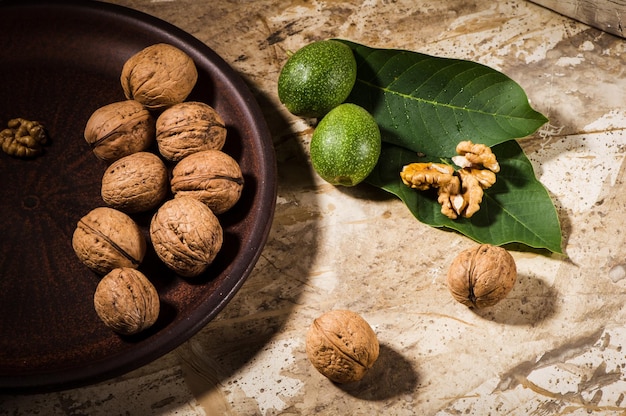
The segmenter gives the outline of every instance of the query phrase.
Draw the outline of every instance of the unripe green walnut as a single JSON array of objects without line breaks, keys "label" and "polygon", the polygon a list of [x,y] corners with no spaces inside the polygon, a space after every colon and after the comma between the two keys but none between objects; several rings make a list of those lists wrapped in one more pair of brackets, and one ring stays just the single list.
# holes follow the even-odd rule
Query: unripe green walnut
[{"label": "unripe green walnut", "polygon": [[323,179],[334,185],[353,186],[363,181],[371,172],[377,163],[381,150],[381,136],[379,128],[374,118],[363,108],[354,104],[346,103],[338,106],[329,112],[319,123],[313,134],[310,145],[310,154],[312,163],[315,170]]},{"label": "unripe green walnut", "polygon": [[336,40],[321,40],[307,45],[295,52],[287,61],[281,71],[278,81],[278,94],[280,100],[290,112],[296,115],[306,117],[321,117],[338,105],[344,102],[349,95],[355,83],[356,77],[356,61],[350,47]]}]

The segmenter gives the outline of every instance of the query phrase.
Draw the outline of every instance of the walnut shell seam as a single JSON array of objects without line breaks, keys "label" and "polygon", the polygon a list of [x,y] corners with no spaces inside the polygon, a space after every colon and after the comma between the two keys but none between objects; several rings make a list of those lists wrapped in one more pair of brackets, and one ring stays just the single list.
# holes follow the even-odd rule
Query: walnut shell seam
[{"label": "walnut shell seam", "polygon": [[141,264],[141,260],[135,258],[110,238],[99,230],[90,226],[81,219],[78,223],[93,233],[101,237],[108,243],[112,246],[123,256],[130,261],[133,265],[137,266]]}]

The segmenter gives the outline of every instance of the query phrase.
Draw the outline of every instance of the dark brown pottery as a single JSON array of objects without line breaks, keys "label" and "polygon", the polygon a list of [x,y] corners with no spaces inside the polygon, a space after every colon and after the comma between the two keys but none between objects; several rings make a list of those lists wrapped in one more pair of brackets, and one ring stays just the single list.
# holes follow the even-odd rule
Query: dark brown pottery
[{"label": "dark brown pottery", "polygon": [[[108,379],[147,364],[183,343],[209,322],[235,294],[254,267],[269,234],[276,200],[276,165],[270,134],[258,105],[245,83],[226,62],[198,39],[164,21],[127,8],[91,1],[39,2],[0,2],[0,14],[3,24],[0,39],[0,130],[11,118],[21,117],[42,122],[52,140],[42,155],[26,161],[0,152],[0,390],[24,392],[65,389]],[[70,240],[78,220],[93,208],[104,205],[100,195],[100,180],[107,165],[93,155],[82,134],[91,112],[104,105],[125,99],[119,79],[123,63],[140,49],[158,42],[167,42],[182,49],[194,59],[200,75],[189,99],[209,103],[222,115],[229,129],[225,150],[240,163],[246,183],[241,200],[230,211],[220,216],[225,234],[223,249],[205,274],[195,279],[183,279],[168,270],[150,248],[140,269],[153,281],[161,297],[161,315],[154,327],[135,337],[119,337],[101,323],[93,308],[93,294],[100,278],[80,263],[73,251]],[[146,235],[152,212],[133,216]]]}]

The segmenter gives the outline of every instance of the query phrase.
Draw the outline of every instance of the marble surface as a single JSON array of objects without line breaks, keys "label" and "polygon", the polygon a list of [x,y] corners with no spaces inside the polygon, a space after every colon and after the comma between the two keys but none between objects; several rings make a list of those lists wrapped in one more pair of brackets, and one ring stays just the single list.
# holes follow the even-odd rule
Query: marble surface
[{"label": "marble surface", "polygon": [[[216,319],[180,347],[141,369],[96,385],[54,393],[25,396],[0,395],[0,415],[94,415],[375,415],[626,415],[626,245],[624,240],[626,120],[626,41],[567,18],[527,1],[429,0],[216,0],[115,0],[119,4],[141,10],[181,27],[213,48],[243,76],[262,105],[273,136],[278,162],[279,188],[275,219],[267,245],[249,280]],[[551,120],[539,132],[520,142],[556,204],[563,231],[565,257],[515,248],[512,253],[518,265],[519,278],[509,297],[491,309],[475,312],[452,300],[445,284],[446,269],[457,252],[475,244],[465,236],[421,225],[398,199],[366,186],[340,190],[323,182],[311,169],[307,152],[313,126],[286,112],[277,99],[276,80],[288,53],[316,39],[340,37],[377,47],[401,48],[480,62],[506,73],[525,89],[533,106]],[[315,317],[335,307],[359,312],[375,329],[381,345],[380,359],[362,382],[341,386],[328,381],[312,367],[305,356],[304,334]]]}]

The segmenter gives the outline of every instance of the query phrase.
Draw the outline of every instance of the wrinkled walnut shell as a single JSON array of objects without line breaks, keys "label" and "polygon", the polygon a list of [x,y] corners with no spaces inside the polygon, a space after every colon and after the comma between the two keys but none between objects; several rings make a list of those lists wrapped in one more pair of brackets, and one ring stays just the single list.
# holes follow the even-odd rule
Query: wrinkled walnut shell
[{"label": "wrinkled walnut shell", "polygon": [[190,93],[195,85],[198,75],[196,67],[191,57],[181,50],[169,44],[159,43],[147,47],[129,58],[123,66],[120,80],[126,98],[136,100],[149,109],[161,109],[184,101]]},{"label": "wrinkled walnut shell", "polygon": [[157,320],[160,310],[160,303],[157,290],[144,274],[133,268],[116,268],[104,276],[99,283],[94,294],[94,306],[97,314],[107,327],[122,335],[131,335],[136,334],[152,326]]},{"label": "wrinkled walnut shell", "polygon": [[163,200],[167,194],[169,185],[167,168],[161,159],[153,153],[145,152],[138,152],[117,160],[107,168],[103,176],[101,186],[101,195],[105,203],[111,207],[127,213],[134,213],[146,211],[157,207]]},{"label": "wrinkled walnut shell", "polygon": [[138,101],[128,100],[109,104],[99,108],[91,115],[86,124],[84,138],[91,147],[95,155],[99,158],[110,162],[133,153],[146,150],[155,139],[155,120],[148,111]]},{"label": "wrinkled walnut shell", "polygon": [[462,251],[451,263],[447,276],[447,285],[453,297],[458,301],[471,308],[482,308],[494,305],[506,297],[513,287],[517,278],[516,264],[510,253],[504,248],[486,244],[481,244]]},{"label": "wrinkled walnut shell", "polygon": [[184,158],[173,168],[170,186],[175,197],[188,196],[195,198],[206,204],[215,214],[221,214],[232,208],[240,198],[244,183],[242,172],[238,163],[230,155],[218,150],[207,150],[192,154]]},{"label": "wrinkled walnut shell", "polygon": [[127,214],[109,207],[98,207],[91,211],[79,220],[72,239],[72,245],[76,254],[82,263],[97,273],[103,275],[115,268],[124,267],[137,268],[143,260],[146,250],[146,241],[138,226]]},{"label": "wrinkled walnut shell", "polygon": [[159,151],[163,157],[171,161],[179,161],[190,154],[205,150],[221,150],[225,143],[227,131],[225,124],[220,115],[210,105],[200,102],[183,102],[167,109],[156,119],[156,139]]},{"label": "wrinkled walnut shell", "polygon": [[361,380],[377,359],[379,354],[379,344],[375,332],[361,316],[354,312],[346,310],[334,310],[326,313],[314,320],[306,335],[306,352],[310,361],[319,372],[331,380],[338,383],[346,383]]},{"label": "wrinkled walnut shell", "polygon": [[223,230],[217,218],[206,205],[191,197],[180,197],[166,202],[161,206],[151,220],[150,229],[150,235],[155,251],[160,259],[172,270],[184,277],[193,277],[203,273],[213,261],[221,248],[223,241]]}]

